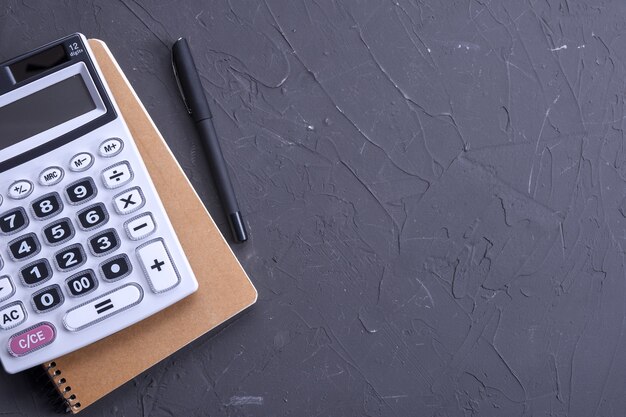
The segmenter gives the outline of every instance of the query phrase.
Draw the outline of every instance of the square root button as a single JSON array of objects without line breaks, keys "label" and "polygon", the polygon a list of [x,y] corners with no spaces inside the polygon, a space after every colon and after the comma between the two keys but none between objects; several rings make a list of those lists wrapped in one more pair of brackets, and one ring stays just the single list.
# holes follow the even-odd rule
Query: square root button
[{"label": "square root button", "polygon": [[137,256],[151,288],[153,292],[160,293],[171,289],[178,285],[181,279],[168,251],[162,239],[159,238],[146,243],[137,248]]}]

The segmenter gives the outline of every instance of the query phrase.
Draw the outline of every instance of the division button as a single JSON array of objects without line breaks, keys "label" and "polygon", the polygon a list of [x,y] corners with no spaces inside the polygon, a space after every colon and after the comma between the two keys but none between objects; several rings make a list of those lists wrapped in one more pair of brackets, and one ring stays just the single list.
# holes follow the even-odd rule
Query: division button
[{"label": "division button", "polygon": [[134,187],[123,192],[119,194],[114,197],[114,203],[115,209],[118,214],[123,215],[131,213],[140,209],[145,203],[145,199],[141,190],[139,187]]},{"label": "division button", "polygon": [[106,169],[102,173],[102,178],[104,183],[107,188],[111,189],[120,187],[131,181],[133,177],[133,173],[128,162],[125,161],[118,164],[112,166]]},{"label": "division button", "polygon": [[132,272],[132,266],[129,259],[127,255],[122,254],[108,260],[102,263],[99,267],[102,278],[110,282],[118,280],[127,276]]},{"label": "division button", "polygon": [[43,322],[14,335],[9,339],[8,350],[11,355],[18,357],[23,356],[48,345],[54,341],[56,336],[56,332],[54,326],[49,323]]},{"label": "division button", "polygon": [[116,138],[110,138],[101,143],[99,150],[99,154],[104,157],[112,157],[120,153],[123,148],[123,143],[120,139]]},{"label": "division button", "polygon": [[22,199],[26,197],[31,194],[34,188],[32,183],[27,180],[19,180],[10,185],[8,192],[9,197],[13,199]]},{"label": "division button", "polygon": [[62,168],[58,167],[49,167],[44,170],[40,173],[39,180],[40,184],[44,186],[49,186],[54,185],[60,182],[64,176],[64,172]]},{"label": "division button", "polygon": [[92,155],[88,153],[84,152],[76,155],[70,160],[70,170],[74,172],[80,172],[84,171],[88,169],[92,166],[94,160]]},{"label": "division button", "polygon": [[162,239],[157,239],[140,246],[136,251],[144,272],[149,282],[151,288],[153,292],[158,293],[166,291],[176,286],[180,281],[180,277],[173,263],[170,255]]},{"label": "division button", "polygon": [[11,297],[15,292],[15,288],[11,280],[8,276],[3,276],[1,277],[0,278],[0,301],[3,301]]},{"label": "division button", "polygon": [[151,235],[156,229],[156,225],[153,218],[151,213],[146,213],[138,216],[128,221],[124,224],[125,229],[129,238],[133,240],[139,240]]},{"label": "division button", "polygon": [[17,326],[26,320],[27,316],[26,312],[23,305],[19,300],[15,302],[0,308],[0,329],[6,330]]},{"label": "division button", "polygon": [[65,314],[63,322],[65,327],[71,331],[78,331],[83,329],[113,315],[132,307],[140,303],[143,297],[143,290],[136,284],[128,284],[104,294],[83,304],[71,309]]}]

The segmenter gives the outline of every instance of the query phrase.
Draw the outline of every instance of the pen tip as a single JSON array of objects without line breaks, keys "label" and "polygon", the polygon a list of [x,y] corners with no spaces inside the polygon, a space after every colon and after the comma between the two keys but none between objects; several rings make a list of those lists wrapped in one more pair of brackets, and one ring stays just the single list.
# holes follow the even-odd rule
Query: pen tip
[{"label": "pen tip", "polygon": [[240,212],[239,211],[229,214],[229,222],[233,236],[234,240],[238,243],[242,243],[248,240],[248,236],[243,219]]}]

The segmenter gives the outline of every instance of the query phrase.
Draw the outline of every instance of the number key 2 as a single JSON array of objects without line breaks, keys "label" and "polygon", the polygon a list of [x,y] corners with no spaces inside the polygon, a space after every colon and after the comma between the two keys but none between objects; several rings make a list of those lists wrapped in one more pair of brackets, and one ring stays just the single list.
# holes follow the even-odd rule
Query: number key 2
[{"label": "number key 2", "polygon": [[68,271],[79,267],[85,263],[86,259],[84,251],[80,244],[74,244],[58,252],[54,256],[55,262],[58,269],[62,271]]},{"label": "number key 2", "polygon": [[20,207],[9,211],[4,213],[0,217],[0,233],[5,234],[10,234],[15,233],[23,229],[28,226],[28,219],[25,212],[23,208]]},{"label": "number key 2", "polygon": [[40,313],[51,310],[59,306],[63,303],[64,299],[60,287],[57,285],[52,285],[41,290],[35,293],[32,298],[33,305],[35,310]]},{"label": "number key 2", "polygon": [[26,259],[31,257],[35,255],[39,252],[41,248],[38,239],[34,233],[29,233],[10,242],[8,246],[9,248],[9,253],[13,260],[17,261]]},{"label": "number key 2", "polygon": [[32,207],[33,213],[35,217],[41,220],[46,219],[52,217],[58,213],[63,209],[63,205],[60,199],[59,194],[55,192],[38,199],[32,203]]},{"label": "number key 2", "polygon": [[65,191],[68,199],[70,203],[75,205],[83,203],[91,199],[96,196],[97,192],[96,186],[91,178],[84,178],[77,181],[68,186]]},{"label": "number key 2", "polygon": [[74,236],[75,232],[73,227],[69,218],[63,218],[52,223],[47,226],[43,229],[43,234],[46,241],[49,245],[58,245],[63,243],[69,240]]}]

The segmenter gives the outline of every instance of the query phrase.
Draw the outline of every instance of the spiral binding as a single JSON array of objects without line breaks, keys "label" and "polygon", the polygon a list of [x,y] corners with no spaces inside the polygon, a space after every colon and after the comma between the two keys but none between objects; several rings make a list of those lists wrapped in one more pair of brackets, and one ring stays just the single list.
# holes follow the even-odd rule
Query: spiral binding
[{"label": "spiral binding", "polygon": [[81,404],[78,400],[75,394],[72,393],[72,389],[66,380],[62,375],[62,371],[57,366],[56,362],[53,361],[46,364],[42,365],[44,371],[47,375],[50,383],[52,386],[51,399],[55,406],[61,412],[69,413],[72,412],[76,412],[81,408]]}]

